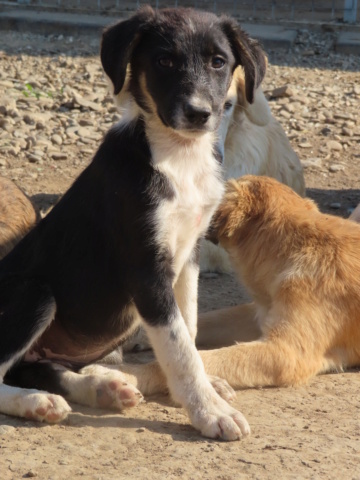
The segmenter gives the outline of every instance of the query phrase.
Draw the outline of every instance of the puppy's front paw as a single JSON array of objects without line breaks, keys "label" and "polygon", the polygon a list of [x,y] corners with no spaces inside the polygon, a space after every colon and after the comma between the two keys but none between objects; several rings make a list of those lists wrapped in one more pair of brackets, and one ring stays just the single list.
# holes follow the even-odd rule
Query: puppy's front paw
[{"label": "puppy's front paw", "polygon": [[219,396],[225,400],[225,401],[230,402],[234,401],[236,398],[236,393],[226,380],[216,376],[210,375],[208,375],[208,379],[216,392],[217,392]]},{"label": "puppy's front paw", "polygon": [[44,421],[50,423],[57,423],[66,418],[71,409],[65,400],[61,396],[50,394],[46,392],[38,392],[36,393],[31,393],[21,398],[20,415],[28,419],[39,421]]},{"label": "puppy's front paw", "polygon": [[238,440],[242,437],[250,434],[250,427],[244,416],[238,411],[230,406],[222,399],[216,395],[207,405],[206,410],[201,409],[190,415],[193,426],[199,430],[206,437],[228,441]]}]

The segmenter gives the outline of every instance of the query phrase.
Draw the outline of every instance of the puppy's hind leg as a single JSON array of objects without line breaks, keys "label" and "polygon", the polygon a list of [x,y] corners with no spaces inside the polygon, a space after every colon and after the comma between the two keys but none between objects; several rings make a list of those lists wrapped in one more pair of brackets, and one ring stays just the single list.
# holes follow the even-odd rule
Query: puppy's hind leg
[{"label": "puppy's hind leg", "polygon": [[77,373],[59,364],[54,363],[50,362],[21,362],[13,367],[8,373],[5,378],[6,383],[25,388],[36,388],[40,390],[45,390],[51,393],[63,396],[69,401],[92,407],[111,409],[121,411],[136,406],[143,398],[140,392],[132,385],[126,382],[126,376],[117,370],[104,367],[95,364],[87,366]]},{"label": "puppy's hind leg", "polygon": [[[50,324],[54,318],[56,307],[54,298],[48,285],[34,278],[26,278],[16,275],[10,275],[0,280],[0,382],[2,383],[4,377],[9,368],[24,355],[29,348]],[[0,389],[0,412],[7,414],[39,420],[54,422],[59,421],[65,417],[71,409],[61,397],[34,390],[24,390],[16,387],[12,387],[1,384]]]}]

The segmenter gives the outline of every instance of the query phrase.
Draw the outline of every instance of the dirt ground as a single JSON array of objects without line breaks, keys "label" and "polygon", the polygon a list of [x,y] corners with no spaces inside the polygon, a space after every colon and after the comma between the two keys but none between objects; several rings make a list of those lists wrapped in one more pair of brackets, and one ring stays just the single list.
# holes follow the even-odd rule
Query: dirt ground
[{"label": "dirt ground", "polygon": [[[50,426],[0,415],[0,479],[5,480],[35,477],[41,479],[109,479],[125,478],[148,479],[217,479],[221,480],[283,478],[360,479],[360,404],[358,399],[359,371],[318,376],[305,386],[297,388],[250,389],[238,392],[235,406],[245,414],[252,428],[252,436],[237,442],[225,443],[204,439],[191,427],[183,410],[172,406],[167,397],[151,398],[137,408],[121,413],[94,410],[73,404],[73,412],[63,424]],[[97,38],[53,36],[49,37],[0,31],[0,174],[14,179],[43,211],[53,204],[89,161],[103,134],[117,118],[100,69]],[[358,112],[360,104],[360,59],[332,53],[332,34],[311,34],[302,31],[292,52],[269,51],[270,66],[263,88],[270,92],[276,87],[289,85],[291,96],[271,99],[271,108],[286,130],[304,165],[308,195],[318,201],[323,210],[346,217],[359,201],[360,123]],[[200,278],[199,310],[203,311],[241,302],[242,296],[234,279],[226,274]]]}]

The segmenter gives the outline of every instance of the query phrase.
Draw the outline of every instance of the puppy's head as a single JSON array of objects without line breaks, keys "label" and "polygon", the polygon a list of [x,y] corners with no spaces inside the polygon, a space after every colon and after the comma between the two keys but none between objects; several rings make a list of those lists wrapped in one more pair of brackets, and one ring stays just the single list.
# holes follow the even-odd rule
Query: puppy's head
[{"label": "puppy's head", "polygon": [[112,82],[115,96],[121,92],[127,77],[126,87],[142,110],[157,116],[164,125],[180,132],[193,133],[213,131],[218,127],[223,111],[226,96],[231,80],[233,72],[237,65],[243,65],[246,81],[246,99],[250,104],[254,98],[254,92],[260,83],[265,73],[265,57],[258,43],[247,36],[232,18],[188,9],[167,9],[155,11],[149,7],[145,7],[132,17],[109,28],[103,34],[101,58],[105,72]]}]

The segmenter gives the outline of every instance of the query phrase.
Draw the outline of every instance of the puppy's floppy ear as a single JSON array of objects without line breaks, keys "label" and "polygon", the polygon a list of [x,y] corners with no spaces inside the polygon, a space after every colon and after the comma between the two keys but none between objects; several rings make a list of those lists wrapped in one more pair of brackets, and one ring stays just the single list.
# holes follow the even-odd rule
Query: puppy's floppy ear
[{"label": "puppy's floppy ear", "polygon": [[266,69],[266,60],[265,55],[258,41],[250,38],[248,34],[241,29],[235,20],[224,15],[221,20],[222,29],[228,38],[234,55],[236,60],[236,65],[242,65],[245,73],[246,98],[249,103],[252,103],[254,99],[254,93],[260,84],[264,77]]},{"label": "puppy's floppy ear", "polygon": [[155,17],[155,12],[149,5],[140,9],[135,15],[108,28],[103,33],[101,47],[101,60],[104,71],[112,81],[114,88],[114,94],[117,95],[123,87],[125,81],[127,64],[130,62],[132,53],[139,40],[142,33]]}]

